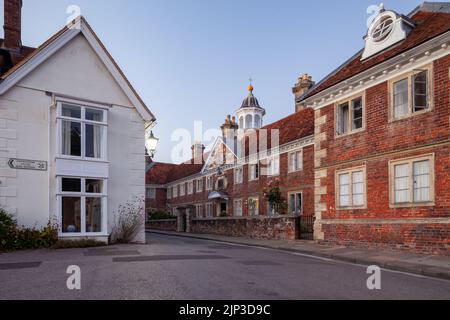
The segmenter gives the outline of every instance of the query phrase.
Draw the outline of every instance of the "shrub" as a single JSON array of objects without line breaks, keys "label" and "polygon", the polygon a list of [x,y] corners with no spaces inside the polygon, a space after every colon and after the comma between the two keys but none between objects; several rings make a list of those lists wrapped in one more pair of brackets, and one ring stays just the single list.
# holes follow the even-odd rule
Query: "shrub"
[{"label": "shrub", "polygon": [[106,246],[106,243],[90,239],[83,239],[81,240],[61,240],[57,241],[55,245],[52,246],[52,249],[63,249],[82,248],[86,248],[101,247]]},{"label": "shrub", "polygon": [[41,229],[20,227],[17,225],[17,221],[3,209],[0,209],[0,250],[4,251],[21,250],[28,249],[49,248],[55,244],[58,240],[58,229],[56,225],[49,222],[47,226]]},{"label": "shrub", "polygon": [[159,210],[151,212],[148,214],[149,220],[162,220],[171,219],[175,219],[176,217],[172,215],[168,212],[163,210]]},{"label": "shrub", "polygon": [[145,210],[144,199],[142,199],[137,197],[130,201],[129,201],[123,205],[120,205],[115,216],[115,220],[111,236],[111,241],[114,243],[129,243],[133,242],[138,234],[144,230],[145,226]]}]

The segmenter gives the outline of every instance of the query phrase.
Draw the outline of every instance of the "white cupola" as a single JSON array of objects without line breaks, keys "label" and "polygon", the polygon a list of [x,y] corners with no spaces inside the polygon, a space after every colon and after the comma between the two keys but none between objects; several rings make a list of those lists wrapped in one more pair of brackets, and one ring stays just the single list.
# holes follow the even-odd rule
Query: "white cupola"
[{"label": "white cupola", "polygon": [[365,48],[362,57],[362,61],[398,43],[406,38],[415,25],[407,16],[400,15],[393,11],[385,10],[383,4],[380,4],[379,13],[372,22],[368,30],[367,34],[364,38],[365,42]]},{"label": "white cupola", "polygon": [[247,130],[248,129],[260,129],[263,125],[263,118],[266,113],[265,109],[260,106],[258,100],[253,94],[254,87],[250,84],[248,88],[249,94],[244,100],[241,107],[237,110],[237,114],[239,129]]}]

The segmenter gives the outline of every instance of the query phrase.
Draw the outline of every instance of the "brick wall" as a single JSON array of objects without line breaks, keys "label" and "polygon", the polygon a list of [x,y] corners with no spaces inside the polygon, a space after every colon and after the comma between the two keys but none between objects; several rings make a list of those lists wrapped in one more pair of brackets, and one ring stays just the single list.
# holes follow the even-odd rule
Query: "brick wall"
[{"label": "brick wall", "polygon": [[298,230],[295,217],[291,216],[283,216],[281,217],[253,217],[202,219],[193,219],[191,222],[191,232],[196,233],[223,235],[239,237],[246,237],[260,239],[289,240],[295,240],[299,231]]},{"label": "brick wall", "polygon": [[177,219],[168,219],[166,220],[155,220],[147,221],[146,223],[146,227],[147,229],[165,231],[177,231]]}]

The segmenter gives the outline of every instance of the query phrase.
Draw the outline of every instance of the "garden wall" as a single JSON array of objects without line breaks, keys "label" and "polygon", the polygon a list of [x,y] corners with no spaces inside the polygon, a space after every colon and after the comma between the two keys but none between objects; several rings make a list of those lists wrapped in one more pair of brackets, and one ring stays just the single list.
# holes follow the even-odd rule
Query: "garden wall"
[{"label": "garden wall", "polygon": [[164,220],[153,220],[147,221],[146,226],[147,229],[157,230],[164,231],[177,231],[177,219],[166,219]]}]

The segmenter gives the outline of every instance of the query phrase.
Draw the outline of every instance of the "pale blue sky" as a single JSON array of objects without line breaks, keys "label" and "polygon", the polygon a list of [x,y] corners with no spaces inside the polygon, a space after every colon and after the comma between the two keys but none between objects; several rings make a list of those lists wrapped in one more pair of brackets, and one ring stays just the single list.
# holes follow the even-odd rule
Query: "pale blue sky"
[{"label": "pale blue sky", "polygon": [[[205,128],[218,128],[223,122],[227,114],[233,114],[247,94],[248,77],[254,78],[255,94],[267,112],[265,119],[266,124],[291,114],[294,110],[294,100],[291,89],[300,74],[310,73],[317,82],[351,56],[362,47],[368,16],[367,7],[380,4],[374,0],[312,1],[287,0],[35,0],[24,0],[23,15],[23,45],[37,46],[64,25],[67,19],[66,8],[73,4],[80,6],[82,12],[157,118],[159,123],[154,133],[161,139],[156,161],[170,161],[172,147],[171,134],[177,128],[193,129],[194,120],[203,120]],[[406,14],[420,4],[420,0],[385,0],[385,7]],[[0,20],[3,26],[3,13]]]}]

